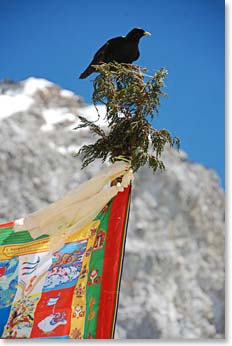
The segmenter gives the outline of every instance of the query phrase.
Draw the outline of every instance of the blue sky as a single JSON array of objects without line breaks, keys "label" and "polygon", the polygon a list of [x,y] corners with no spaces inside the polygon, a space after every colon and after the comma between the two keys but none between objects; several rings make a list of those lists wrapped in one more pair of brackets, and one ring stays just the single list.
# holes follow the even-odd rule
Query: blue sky
[{"label": "blue sky", "polygon": [[189,160],[198,162],[216,170],[220,177],[222,186],[225,184],[224,161],[224,6],[224,0],[119,0],[115,1],[73,0],[0,0],[0,52],[0,79],[7,78],[21,80],[31,76],[46,78],[83,96],[87,103],[91,103],[92,84],[91,79],[81,80],[77,78],[86,67],[96,50],[110,38],[126,34],[132,27],[140,27],[151,32],[153,36],[141,38],[140,45],[141,56],[137,63],[153,71],[165,66],[169,73],[166,83],[168,98],[161,101],[160,116],[154,120],[153,127],[166,128],[181,138],[181,148],[187,152]]}]

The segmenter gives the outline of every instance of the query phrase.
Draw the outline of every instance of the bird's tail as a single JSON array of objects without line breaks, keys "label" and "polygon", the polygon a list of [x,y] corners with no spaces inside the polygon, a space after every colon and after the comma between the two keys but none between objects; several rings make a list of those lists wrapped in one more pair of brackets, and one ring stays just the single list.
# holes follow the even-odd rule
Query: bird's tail
[{"label": "bird's tail", "polygon": [[89,65],[83,73],[80,73],[82,74],[78,77],[81,79],[83,79],[87,77],[91,74],[96,71],[94,67],[90,65]]}]

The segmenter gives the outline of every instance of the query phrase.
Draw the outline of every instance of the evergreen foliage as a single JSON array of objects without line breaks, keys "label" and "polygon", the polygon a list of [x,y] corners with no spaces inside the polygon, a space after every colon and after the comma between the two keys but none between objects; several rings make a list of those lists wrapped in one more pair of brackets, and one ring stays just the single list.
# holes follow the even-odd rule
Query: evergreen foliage
[{"label": "evergreen foliage", "polygon": [[112,163],[117,159],[121,159],[130,160],[132,168],[135,171],[147,163],[154,171],[165,168],[163,163],[160,158],[166,144],[179,148],[179,139],[176,137],[172,137],[168,130],[164,129],[159,130],[152,127],[150,122],[158,112],[158,108],[160,105],[160,96],[167,96],[162,90],[167,72],[163,67],[152,76],[148,76],[144,73],[148,70],[135,65],[127,64],[120,64],[114,63],[103,64],[94,66],[99,73],[93,82],[94,89],[92,99],[96,109],[99,104],[106,105],[106,117],[108,128],[104,130],[94,122],[89,120],[82,116],[79,116],[80,124],[76,129],[88,127],[91,133],[98,137],[95,143],[82,146],[76,155],[81,157],[83,162],[83,168],[96,159],[102,159],[103,163],[108,157]]}]

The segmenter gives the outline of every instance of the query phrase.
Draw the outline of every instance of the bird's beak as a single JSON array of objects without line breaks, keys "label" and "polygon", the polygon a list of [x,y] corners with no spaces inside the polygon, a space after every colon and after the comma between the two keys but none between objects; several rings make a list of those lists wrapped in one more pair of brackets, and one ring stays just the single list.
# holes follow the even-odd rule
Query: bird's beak
[{"label": "bird's beak", "polygon": [[147,31],[146,31],[142,34],[145,35],[149,35],[150,37],[151,33]]}]

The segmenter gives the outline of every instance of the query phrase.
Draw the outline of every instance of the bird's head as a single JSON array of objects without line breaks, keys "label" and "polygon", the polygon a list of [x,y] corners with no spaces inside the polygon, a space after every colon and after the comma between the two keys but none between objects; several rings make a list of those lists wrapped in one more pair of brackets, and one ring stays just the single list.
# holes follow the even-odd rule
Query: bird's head
[{"label": "bird's head", "polygon": [[126,36],[127,39],[132,40],[138,41],[138,40],[144,36],[149,35],[151,35],[151,33],[140,28],[135,28],[131,30]]}]

